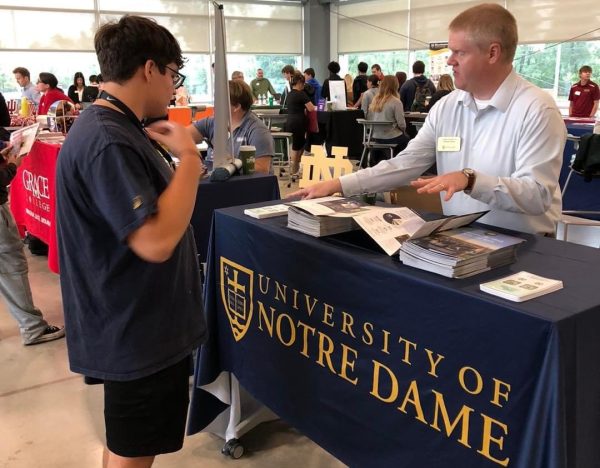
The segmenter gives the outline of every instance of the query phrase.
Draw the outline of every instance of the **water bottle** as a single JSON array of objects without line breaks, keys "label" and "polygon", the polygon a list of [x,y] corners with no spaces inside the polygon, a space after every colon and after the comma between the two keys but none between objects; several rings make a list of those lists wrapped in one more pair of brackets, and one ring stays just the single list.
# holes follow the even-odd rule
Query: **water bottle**
[{"label": "water bottle", "polygon": [[269,99],[268,100],[269,106],[273,106],[273,96],[269,96]]},{"label": "water bottle", "polygon": [[26,97],[22,97],[20,106],[19,115],[22,117],[28,117],[29,115],[29,103]]}]

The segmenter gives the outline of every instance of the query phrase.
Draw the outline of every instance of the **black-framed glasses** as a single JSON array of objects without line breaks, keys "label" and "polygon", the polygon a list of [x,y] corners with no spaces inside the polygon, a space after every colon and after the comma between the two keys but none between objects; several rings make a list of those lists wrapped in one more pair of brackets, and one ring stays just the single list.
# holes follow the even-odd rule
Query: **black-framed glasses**
[{"label": "black-framed glasses", "polygon": [[164,66],[173,73],[176,75],[172,77],[173,81],[173,85],[175,89],[176,89],[182,86],[186,78],[186,76],[166,65]]}]

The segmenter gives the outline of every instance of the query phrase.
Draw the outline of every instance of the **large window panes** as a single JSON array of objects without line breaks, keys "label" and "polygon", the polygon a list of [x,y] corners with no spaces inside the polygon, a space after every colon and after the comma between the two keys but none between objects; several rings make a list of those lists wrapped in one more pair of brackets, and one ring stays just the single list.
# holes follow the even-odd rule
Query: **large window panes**
[{"label": "large window panes", "polygon": [[516,72],[528,81],[543,89],[553,91],[555,84],[555,76],[557,56],[557,49],[551,47],[547,49],[545,44],[523,44],[518,46],[513,63],[514,68]]},{"label": "large window panes", "polygon": [[192,102],[207,102],[212,100],[211,81],[209,74],[210,72],[210,59],[208,55],[204,54],[183,54],[186,60],[182,72],[186,77],[184,85],[187,90]]},{"label": "large window panes", "polygon": [[577,42],[570,42],[561,44],[560,59],[560,72],[558,86],[558,97],[563,97],[568,98],[571,85],[579,81],[579,76],[578,71],[584,64],[593,68],[592,81],[600,83],[600,40],[595,41]]},{"label": "large window panes", "polygon": [[14,78],[12,70],[19,66],[27,68],[31,74],[31,81],[35,83],[40,72],[49,72],[54,74],[59,82],[59,87],[66,91],[73,82],[73,77],[76,72],[81,71],[87,80],[89,75],[100,73],[95,53],[91,52],[21,52],[12,52],[0,51],[0,90],[6,99],[15,99],[20,97],[19,87]]},{"label": "large window panes", "polygon": [[207,16],[208,12],[208,2],[205,0],[146,0],[142,1],[138,0],[98,0],[98,7],[100,11],[105,11],[129,13],[137,12],[161,14],[168,13],[168,14],[201,15]]}]

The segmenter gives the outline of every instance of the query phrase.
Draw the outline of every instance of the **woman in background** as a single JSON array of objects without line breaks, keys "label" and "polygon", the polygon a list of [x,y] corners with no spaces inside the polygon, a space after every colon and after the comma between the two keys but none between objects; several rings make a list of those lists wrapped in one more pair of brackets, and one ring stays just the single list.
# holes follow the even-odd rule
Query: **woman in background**
[{"label": "woman in background", "polygon": [[84,76],[82,72],[76,72],[73,79],[73,83],[68,89],[68,96],[75,104],[76,109],[81,109],[81,103],[85,101],[85,88],[86,88]]},{"label": "woman in background", "polygon": [[395,73],[396,78],[398,81],[399,85],[398,89],[398,93],[400,93],[400,89],[407,79],[407,74],[404,72],[399,71]]},{"label": "woman in background", "polygon": [[[394,123],[390,126],[375,126],[373,129],[373,140],[378,143],[392,144],[396,144],[393,153],[396,154],[401,151],[407,146],[409,139],[405,133],[406,127],[406,123],[404,115],[404,109],[398,93],[398,81],[394,75],[385,75],[379,86],[379,91],[375,96],[369,108],[369,120],[378,121],[388,121]],[[371,165],[374,165],[386,157],[384,150],[373,150],[371,153]]]},{"label": "woman in background", "polygon": [[65,100],[73,103],[72,99],[65,95],[61,90],[57,88],[58,84],[57,78],[52,73],[44,72],[40,72],[36,86],[37,90],[42,94],[38,108],[38,115],[46,115],[51,105],[55,102],[61,100]]},{"label": "woman in background", "polygon": [[351,75],[347,73],[344,77],[344,79],[346,90],[346,98],[347,105],[348,107],[353,106],[353,88],[352,90],[353,83],[353,79]]},{"label": "woman in background", "polygon": [[453,83],[452,77],[448,74],[442,74],[437,87],[437,91],[432,95],[427,108],[427,112],[429,112],[435,103],[455,89]]}]

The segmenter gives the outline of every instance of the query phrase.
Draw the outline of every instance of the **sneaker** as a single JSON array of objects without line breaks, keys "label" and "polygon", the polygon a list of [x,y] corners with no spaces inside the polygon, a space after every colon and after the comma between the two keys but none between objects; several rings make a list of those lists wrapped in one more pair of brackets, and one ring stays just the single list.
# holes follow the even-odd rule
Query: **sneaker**
[{"label": "sneaker", "polygon": [[42,334],[31,341],[25,344],[26,346],[31,345],[52,341],[61,338],[65,336],[64,326],[60,327],[48,325]]}]

